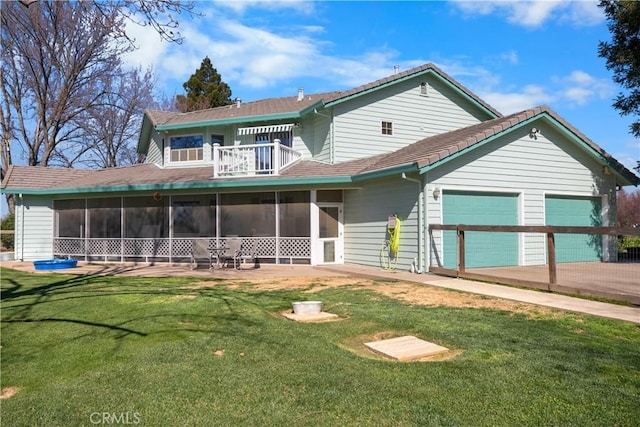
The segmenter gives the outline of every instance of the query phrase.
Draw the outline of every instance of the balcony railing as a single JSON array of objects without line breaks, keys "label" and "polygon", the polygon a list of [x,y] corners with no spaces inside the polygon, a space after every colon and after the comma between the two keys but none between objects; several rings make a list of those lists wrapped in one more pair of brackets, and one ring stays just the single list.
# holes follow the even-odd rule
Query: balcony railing
[{"label": "balcony railing", "polygon": [[221,177],[242,177],[260,175],[279,175],[282,170],[302,158],[302,154],[278,142],[270,143],[224,147],[214,143],[213,151],[214,169],[214,178]]}]

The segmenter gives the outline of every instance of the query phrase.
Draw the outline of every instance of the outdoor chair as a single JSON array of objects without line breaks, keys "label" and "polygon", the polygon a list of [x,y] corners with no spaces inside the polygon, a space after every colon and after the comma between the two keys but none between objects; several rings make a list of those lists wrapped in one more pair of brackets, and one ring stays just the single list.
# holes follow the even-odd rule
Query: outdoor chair
[{"label": "outdoor chair", "polygon": [[241,250],[239,254],[239,260],[238,268],[240,268],[241,264],[245,264],[249,261],[254,261],[254,268],[258,268],[257,249],[257,239],[251,239],[243,242],[241,246]]},{"label": "outdoor chair", "polygon": [[233,267],[237,270],[241,269],[242,264],[246,264],[247,260],[256,260],[256,253],[257,249],[255,240],[253,239],[248,243],[243,243],[241,238],[232,238],[227,241],[227,247],[223,256],[227,263],[233,262]]},{"label": "outdoor chair", "polygon": [[228,263],[233,262],[234,269],[240,268],[238,267],[241,254],[241,248],[242,242],[240,238],[232,238],[227,241],[226,249],[222,255],[224,262],[228,264]]},{"label": "outdoor chair", "polygon": [[210,270],[213,266],[213,256],[208,246],[209,244],[208,240],[193,240],[190,255],[190,262],[192,270],[198,267],[198,260],[208,260],[208,267]]}]

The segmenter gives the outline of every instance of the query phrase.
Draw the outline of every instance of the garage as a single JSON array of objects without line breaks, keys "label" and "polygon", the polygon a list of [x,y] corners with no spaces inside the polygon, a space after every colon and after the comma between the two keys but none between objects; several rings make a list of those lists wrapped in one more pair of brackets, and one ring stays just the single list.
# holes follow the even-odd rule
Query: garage
[{"label": "garage", "polygon": [[[518,225],[518,195],[511,193],[478,192],[458,191],[444,191],[442,198],[443,224],[492,225]],[[517,233],[476,232],[465,232],[465,260],[466,268],[479,267],[513,266],[518,264],[519,245]],[[457,250],[456,233],[452,231],[444,231],[443,263],[446,268],[457,268]]]},{"label": "garage", "polygon": [[[602,226],[602,202],[600,197],[577,197],[553,195],[546,195],[545,200],[545,225],[568,226]],[[603,248],[602,237],[597,235],[575,234],[563,234],[555,234],[556,262],[579,262],[598,261],[602,260]]]}]

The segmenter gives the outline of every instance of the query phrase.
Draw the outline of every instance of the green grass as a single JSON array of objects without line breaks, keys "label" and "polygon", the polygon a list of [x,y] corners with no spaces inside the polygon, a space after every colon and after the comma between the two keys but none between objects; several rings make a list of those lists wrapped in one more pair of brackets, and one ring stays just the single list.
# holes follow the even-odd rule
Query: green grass
[{"label": "green grass", "polygon": [[[180,278],[164,279],[28,274],[2,268],[1,387],[19,387],[18,393],[2,402],[1,423],[7,426],[92,426],[105,412],[111,425],[180,426],[236,426],[240,425],[339,426],[637,426],[640,419],[640,328],[634,324],[569,313],[529,316],[498,310],[407,305],[355,286],[326,289],[311,296],[324,302],[325,310],[341,315],[342,321],[316,324],[295,323],[276,315],[290,308],[291,301],[309,299],[303,290],[261,291],[249,285],[233,288],[222,282],[213,288],[195,288],[196,280]],[[354,344],[359,338],[386,331],[411,334],[461,352],[457,357],[446,361],[402,363],[364,356],[363,350]]]}]

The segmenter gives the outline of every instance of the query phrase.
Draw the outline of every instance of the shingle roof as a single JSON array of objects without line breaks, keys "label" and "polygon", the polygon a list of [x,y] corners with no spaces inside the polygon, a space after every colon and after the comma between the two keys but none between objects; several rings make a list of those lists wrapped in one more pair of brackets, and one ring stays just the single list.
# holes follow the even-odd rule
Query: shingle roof
[{"label": "shingle roof", "polygon": [[[347,180],[366,174],[401,166],[414,166],[416,170],[433,165],[503,132],[508,132],[527,120],[546,115],[559,123],[607,161],[616,170],[631,183],[636,185],[640,184],[640,178],[632,172],[548,107],[541,106],[483,122],[461,129],[423,139],[394,152],[336,164],[330,164],[309,160],[303,160],[284,170],[279,177],[269,176],[252,177],[255,179],[276,181],[283,178],[303,178],[307,179],[333,177],[343,177]],[[2,189],[17,190],[78,189],[85,188],[110,190],[117,186],[121,190],[131,186],[147,186],[188,183],[210,186],[213,173],[212,166],[181,168],[161,168],[153,164],[137,165],[93,171],[89,170],[19,166],[11,166],[2,184]],[[215,182],[229,181],[242,182],[240,178],[216,178]]]},{"label": "shingle roof", "polygon": [[434,164],[503,132],[537,116],[546,115],[550,116],[592,149],[596,153],[601,156],[622,175],[632,183],[636,185],[640,184],[640,178],[573,126],[547,106],[540,106],[502,117],[486,121],[464,128],[426,138],[387,155],[369,167],[368,170],[378,170],[415,162],[416,168],[423,168]]},{"label": "shingle roof", "polygon": [[300,113],[321,102],[325,104],[341,102],[343,100],[400,80],[419,74],[430,71],[434,72],[496,116],[501,117],[500,113],[433,64],[429,63],[347,90],[305,95],[302,100],[298,100],[298,96],[265,99],[242,103],[239,109],[236,104],[208,109],[185,113],[170,112],[155,110],[146,110],[145,113],[154,126],[162,126],[215,121],[219,120],[257,117],[271,115]]}]

